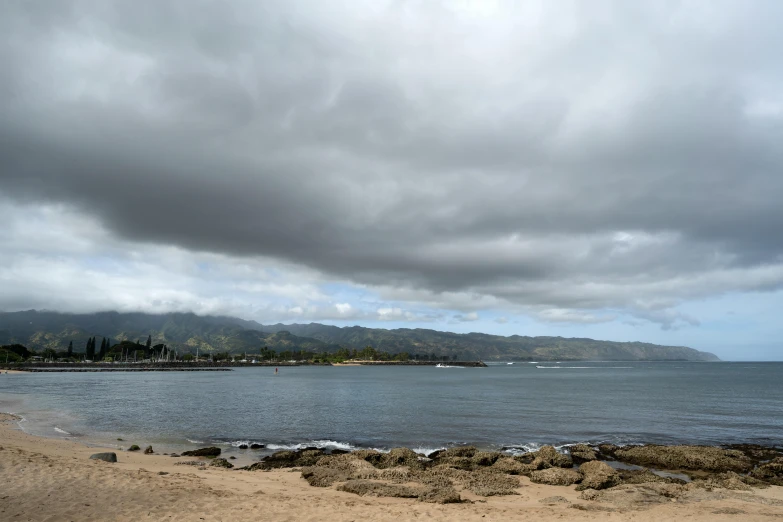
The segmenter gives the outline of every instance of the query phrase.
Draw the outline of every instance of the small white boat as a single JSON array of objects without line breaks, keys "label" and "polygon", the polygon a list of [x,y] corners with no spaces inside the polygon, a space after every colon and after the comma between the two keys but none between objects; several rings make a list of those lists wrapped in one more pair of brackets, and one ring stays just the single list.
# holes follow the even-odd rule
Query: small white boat
[{"label": "small white boat", "polygon": [[507,365],[512,365],[515,363],[512,362],[508,362]]}]

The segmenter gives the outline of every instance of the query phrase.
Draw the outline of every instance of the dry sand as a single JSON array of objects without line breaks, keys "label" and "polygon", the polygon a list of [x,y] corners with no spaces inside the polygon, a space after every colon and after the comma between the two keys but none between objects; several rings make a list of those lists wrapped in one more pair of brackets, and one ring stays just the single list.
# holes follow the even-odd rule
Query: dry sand
[{"label": "dry sand", "polygon": [[[773,487],[748,493],[726,492],[727,498],[718,492],[694,502],[675,502],[630,508],[615,504],[581,500],[574,487],[542,486],[522,477],[518,495],[484,498],[462,493],[474,503],[441,505],[423,503],[409,499],[360,497],[330,488],[311,488],[296,471],[253,472],[174,465],[178,461],[193,459],[124,452],[117,452],[119,462],[114,464],[88,459],[101,449],[87,447],[73,441],[41,438],[29,435],[18,429],[14,417],[0,413],[0,521],[182,520],[229,521],[259,520],[298,521],[430,520],[434,521],[577,520],[637,520],[673,521],[770,520],[783,518],[783,487]],[[554,496],[564,497],[569,503],[546,505],[539,500]]]}]

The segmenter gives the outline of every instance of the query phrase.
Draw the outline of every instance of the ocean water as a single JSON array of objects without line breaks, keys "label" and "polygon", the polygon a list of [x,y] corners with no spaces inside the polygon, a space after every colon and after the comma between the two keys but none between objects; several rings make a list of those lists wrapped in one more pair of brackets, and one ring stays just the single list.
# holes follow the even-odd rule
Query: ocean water
[{"label": "ocean water", "polygon": [[474,444],[486,449],[512,448],[512,453],[550,443],[559,446],[574,443],[695,443],[712,444],[745,442],[783,446],[783,363],[581,362],[577,363],[494,364],[487,368],[387,367],[283,367],[277,376],[272,368],[242,368],[229,372],[61,373],[0,376],[0,411],[17,412],[25,418],[20,427],[34,434],[99,442],[123,440],[181,449],[198,445],[221,444],[229,453],[239,444],[256,442],[268,446],[266,451],[307,446],[386,449],[404,445],[424,452],[456,444]]}]

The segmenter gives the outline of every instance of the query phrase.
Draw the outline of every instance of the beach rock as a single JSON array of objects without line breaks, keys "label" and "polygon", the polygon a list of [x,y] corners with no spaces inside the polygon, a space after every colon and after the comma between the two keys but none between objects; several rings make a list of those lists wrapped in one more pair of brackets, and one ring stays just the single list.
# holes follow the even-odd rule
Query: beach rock
[{"label": "beach rock", "polygon": [[287,467],[295,467],[295,462],[300,454],[296,451],[286,450],[281,450],[263,458],[261,462],[257,464],[266,466],[266,469],[271,469]]},{"label": "beach rock", "polygon": [[733,445],[724,446],[728,449],[741,451],[745,455],[753,461],[758,462],[770,461],[778,457],[783,457],[783,453],[780,449],[751,444],[731,444]]},{"label": "beach rock", "polygon": [[197,450],[186,451],[181,454],[182,456],[199,457],[216,457],[220,455],[221,449],[217,447],[204,447],[206,448],[195,449]]},{"label": "beach rock", "polygon": [[702,489],[711,490],[716,488],[741,491],[752,491],[752,486],[761,487],[769,487],[769,485],[761,481],[745,475],[739,475],[733,472],[727,472],[711,476],[705,479],[695,480],[688,485],[688,489]]},{"label": "beach rock", "polygon": [[151,445],[144,449],[144,454],[153,454],[154,452],[152,447]]},{"label": "beach rock", "polygon": [[470,471],[476,468],[476,466],[472,459],[468,457],[442,457],[435,460],[438,466],[441,466],[468,471]]},{"label": "beach rock", "polygon": [[598,460],[616,460],[615,453],[621,447],[611,444],[602,444],[597,446],[597,456]]},{"label": "beach rock", "polygon": [[729,450],[717,447],[705,446],[669,446],[647,445],[645,446],[626,446],[615,451],[615,458],[623,462],[654,468],[676,470],[680,469],[719,472],[731,471],[740,472],[748,472],[752,467],[752,460],[739,450]]},{"label": "beach rock", "polygon": [[276,452],[269,456],[264,457],[258,465],[258,469],[271,469],[306,466],[314,466],[318,460],[325,455],[324,450],[315,448],[316,449],[307,449],[294,451],[286,450]]},{"label": "beach rock", "polygon": [[296,466],[311,466],[316,464],[320,458],[322,458],[326,454],[323,449],[315,448],[308,448],[310,449],[300,450],[298,457],[295,461]]},{"label": "beach rock", "polygon": [[577,472],[571,469],[555,468],[549,468],[547,469],[535,471],[530,474],[530,478],[532,482],[542,484],[564,486],[569,486],[578,482],[582,479],[582,476]]},{"label": "beach rock", "polygon": [[425,464],[420,461],[420,457],[418,454],[407,448],[394,448],[387,453],[382,455],[380,461],[375,465],[380,469],[401,466],[407,466],[413,469],[423,470],[425,468]]},{"label": "beach rock", "polygon": [[458,484],[476,494],[482,496],[507,495],[517,494],[517,490],[520,486],[519,480],[515,477],[493,471],[489,468],[483,468],[473,472],[450,468],[444,465],[438,465],[426,471],[418,473],[415,478],[420,482],[436,488],[445,488]]},{"label": "beach rock", "polygon": [[256,443],[254,443],[250,445],[250,449],[261,449],[265,448],[265,445]]},{"label": "beach rock", "polygon": [[603,462],[599,461],[591,461],[583,464],[579,467],[579,472],[583,477],[581,483],[575,488],[579,491],[587,489],[593,489],[597,490],[610,488],[619,484],[620,480],[619,474],[612,468]]},{"label": "beach rock", "polygon": [[783,457],[777,457],[771,461],[758,466],[750,472],[750,477],[778,486],[783,486]]},{"label": "beach rock", "polygon": [[586,462],[597,460],[597,456],[595,451],[589,446],[585,444],[578,444],[570,447],[569,450],[570,455],[574,464],[579,465]]},{"label": "beach rock", "polygon": [[230,456],[229,459],[234,460],[237,458],[234,456]]},{"label": "beach rock", "polygon": [[632,509],[634,510],[647,509],[657,504],[666,504],[683,496],[685,492],[683,486],[672,484],[652,483],[633,485],[621,485],[607,490],[597,491],[592,489],[586,490],[580,495],[580,499],[604,503],[611,503],[620,508],[626,510]]},{"label": "beach rock", "polygon": [[361,459],[366,461],[375,466],[382,460],[383,454],[375,450],[364,449],[366,450],[358,450],[351,453],[353,455]]},{"label": "beach rock", "polygon": [[302,476],[311,486],[318,487],[328,487],[337,482],[344,482],[349,480],[352,478],[350,474],[343,470],[320,466],[309,466],[302,468],[301,472]]},{"label": "beach rock", "polygon": [[552,467],[569,468],[573,468],[573,462],[570,456],[560,453],[552,446],[547,445],[534,452],[535,457],[532,463],[538,469],[544,469]]},{"label": "beach rock", "polygon": [[140,451],[140,447],[139,446],[134,444],[135,445],[131,445],[128,449],[128,451]]},{"label": "beach rock", "polygon": [[478,451],[471,457],[471,461],[477,466],[483,466],[481,467],[491,466],[498,460],[502,457],[502,454],[498,452],[488,452]]},{"label": "beach rock", "polygon": [[422,502],[444,504],[463,502],[458,492],[452,487],[443,487],[441,488],[432,488],[427,490],[419,495],[418,500]]},{"label": "beach rock", "polygon": [[395,483],[404,483],[414,481],[416,481],[416,472],[405,466],[401,466],[397,467],[389,468],[377,471],[377,477],[382,480],[386,480]]},{"label": "beach rock", "polygon": [[360,496],[390,497],[407,498],[417,498],[427,492],[427,489],[423,487],[416,488],[407,486],[387,484],[368,480],[351,480],[337,487],[338,490],[356,494]]},{"label": "beach rock", "polygon": [[330,452],[331,455],[339,455],[346,454],[350,453],[350,451],[337,448],[336,449],[332,449]]},{"label": "beach rock", "polygon": [[565,497],[559,496],[549,496],[551,497],[546,497],[539,500],[539,502],[545,504],[549,505],[564,504],[571,504]]},{"label": "beach rock", "polygon": [[93,454],[88,459],[95,460],[99,460],[112,463],[117,463],[117,458],[116,453],[112,452],[106,452]]},{"label": "beach rock", "polygon": [[430,458],[440,458],[461,457],[465,457],[469,458],[474,456],[478,451],[477,447],[471,446],[460,446],[446,449],[439,452],[433,452],[438,453],[437,457],[427,456]]},{"label": "beach rock", "polygon": [[464,487],[477,495],[482,496],[515,495],[519,493],[515,490],[521,487],[518,479],[513,476],[490,472],[482,470],[466,474],[463,480]]},{"label": "beach rock", "polygon": [[215,467],[219,467],[223,468],[230,469],[234,467],[234,465],[224,458],[217,458],[213,460],[212,460],[210,464],[210,466]]},{"label": "beach rock", "polygon": [[173,453],[169,455],[171,456],[169,457],[180,457],[180,455],[175,453]]},{"label": "beach rock", "polygon": [[514,455],[512,458],[518,462],[525,464],[532,464],[536,458],[536,454],[533,452],[526,452],[526,453]]},{"label": "beach rock", "polygon": [[633,484],[656,483],[664,483],[685,484],[685,480],[668,477],[663,477],[656,474],[647,469],[635,470],[621,470],[616,470],[619,476],[621,484]]},{"label": "beach rock", "polygon": [[523,464],[509,457],[502,457],[495,462],[491,467],[490,470],[501,473],[513,475],[530,474],[533,470],[531,465]]},{"label": "beach rock", "polygon": [[247,449],[250,447],[246,444],[240,444],[238,447],[238,449]]},{"label": "beach rock", "polygon": [[353,479],[365,479],[372,478],[378,475],[379,471],[370,463],[360,458],[352,453],[340,455],[328,455],[319,459],[315,465],[317,467],[329,468],[335,470],[343,472]]}]

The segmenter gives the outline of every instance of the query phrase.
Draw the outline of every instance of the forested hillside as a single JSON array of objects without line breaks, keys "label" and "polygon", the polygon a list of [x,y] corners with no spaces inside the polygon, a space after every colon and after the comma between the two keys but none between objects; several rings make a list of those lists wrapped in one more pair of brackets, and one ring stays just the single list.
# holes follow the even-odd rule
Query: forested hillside
[{"label": "forested hillside", "polygon": [[426,329],[398,329],[392,330],[355,326],[343,328],[315,323],[283,325],[266,325],[229,317],[199,316],[188,313],[153,314],[106,312],[91,314],[65,314],[53,312],[26,311],[0,314],[0,345],[21,344],[31,349],[65,351],[71,343],[75,352],[84,352],[90,337],[105,337],[117,341],[144,342],[150,337],[153,345],[163,344],[180,352],[220,352],[258,354],[265,347],[274,351],[333,353],[341,349],[360,350],[368,346],[393,354],[402,352],[440,358],[445,356],[465,360],[672,360],[714,361],[719,359],[712,354],[685,347],[662,346],[638,342],[627,343],[577,338],[512,336],[506,337],[479,333],[459,334]]}]

